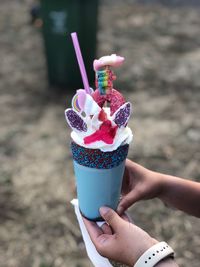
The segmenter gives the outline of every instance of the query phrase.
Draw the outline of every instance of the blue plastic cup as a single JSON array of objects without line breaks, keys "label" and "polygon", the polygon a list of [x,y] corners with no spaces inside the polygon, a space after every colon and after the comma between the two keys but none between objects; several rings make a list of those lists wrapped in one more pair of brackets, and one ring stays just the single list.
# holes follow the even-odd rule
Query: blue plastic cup
[{"label": "blue plastic cup", "polygon": [[87,218],[95,221],[102,220],[101,216],[99,212],[99,208],[103,206],[107,206],[115,210],[119,202],[121,190],[123,175],[125,167],[125,160],[127,156],[129,146],[126,144],[119,147],[113,151],[103,152],[98,149],[91,149],[83,147],[79,145],[72,141],[71,147],[74,165],[74,170],[76,178],[77,192],[79,203],[79,207],[82,214]]},{"label": "blue plastic cup", "polygon": [[120,197],[122,182],[125,165],[125,160],[117,166],[110,169],[99,169],[87,167],[81,165],[74,161],[74,170],[76,178],[77,192],[79,203],[79,207],[81,212],[83,216],[91,220],[97,221],[102,220],[101,216],[99,212],[99,208],[103,206],[107,206],[115,210],[116,210]]}]

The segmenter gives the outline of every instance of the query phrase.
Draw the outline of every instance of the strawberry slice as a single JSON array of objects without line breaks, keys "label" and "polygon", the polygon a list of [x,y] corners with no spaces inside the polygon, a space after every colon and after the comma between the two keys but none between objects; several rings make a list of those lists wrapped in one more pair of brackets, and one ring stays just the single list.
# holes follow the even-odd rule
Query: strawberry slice
[{"label": "strawberry slice", "polygon": [[98,119],[103,122],[107,120],[107,114],[106,113],[102,108],[99,114]]}]

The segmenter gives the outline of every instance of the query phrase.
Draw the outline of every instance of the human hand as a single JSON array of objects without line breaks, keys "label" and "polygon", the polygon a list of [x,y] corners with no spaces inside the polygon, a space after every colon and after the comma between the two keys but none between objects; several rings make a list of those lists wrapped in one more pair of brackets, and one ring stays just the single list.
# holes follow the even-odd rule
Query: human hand
[{"label": "human hand", "polygon": [[101,228],[95,223],[83,218],[84,222],[92,241],[94,244],[98,252],[103,256],[115,261],[123,263],[129,266],[133,266],[137,260],[145,251],[158,242],[158,241],[149,236],[145,231],[135,225],[128,222],[126,216],[121,217],[114,211],[111,208],[103,207],[99,209],[102,217],[103,217],[107,224],[104,224]]},{"label": "human hand", "polygon": [[157,173],[149,170],[137,164],[132,161],[127,159],[126,162],[125,170],[123,179],[122,190],[122,198],[118,206],[117,211],[120,215],[124,213],[124,211],[128,209],[131,205],[140,200],[142,200],[151,199],[159,196],[162,190],[162,182],[160,178],[159,180]]}]

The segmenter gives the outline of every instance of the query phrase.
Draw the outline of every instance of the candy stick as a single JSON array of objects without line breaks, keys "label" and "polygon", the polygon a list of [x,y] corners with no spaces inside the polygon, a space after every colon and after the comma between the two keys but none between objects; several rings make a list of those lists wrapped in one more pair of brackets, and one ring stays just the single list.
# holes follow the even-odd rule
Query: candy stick
[{"label": "candy stick", "polygon": [[79,44],[77,34],[78,33],[74,32],[72,33],[71,34],[71,35],[75,51],[76,55],[80,70],[84,86],[84,88],[86,92],[86,93],[90,94],[90,89],[87,76],[86,72],[85,67],[82,56]]}]

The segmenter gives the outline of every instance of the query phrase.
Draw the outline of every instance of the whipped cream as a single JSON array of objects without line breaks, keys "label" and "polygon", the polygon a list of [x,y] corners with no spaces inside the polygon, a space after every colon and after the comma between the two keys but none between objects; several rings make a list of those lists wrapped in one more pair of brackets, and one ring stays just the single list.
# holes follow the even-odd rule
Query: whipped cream
[{"label": "whipped cream", "polygon": [[[88,129],[87,132],[81,131],[83,132],[78,132],[74,129],[71,133],[71,137],[73,141],[77,144],[86,148],[95,149],[99,149],[104,152],[113,151],[115,150],[122,145],[128,144],[132,141],[133,137],[133,135],[132,130],[128,127],[123,127],[117,128],[115,137],[112,144],[108,144],[103,141],[96,141],[90,144],[85,145],[84,140],[84,138],[92,134],[99,128],[102,123],[102,122],[98,120],[97,116],[95,116],[92,120],[88,119],[87,122]],[[103,109],[106,113],[109,120],[111,120],[112,124],[115,125],[111,116],[110,115],[110,108],[103,108]]]},{"label": "whipped cream", "polygon": [[[83,147],[91,149],[98,149],[104,152],[113,151],[123,145],[130,144],[133,138],[132,130],[127,125],[132,110],[132,106],[130,102],[126,102],[122,94],[118,91],[114,89],[112,81],[116,79],[116,77],[109,67],[117,67],[122,65],[124,58],[114,54],[111,55],[102,57],[98,60],[94,60],[94,69],[96,73],[96,90],[90,89],[90,92],[87,92],[83,89],[78,89],[72,100],[72,108],[65,109],[65,115],[67,122],[72,129],[71,138],[77,144]],[[109,103],[109,107],[104,107],[108,105]]]}]

